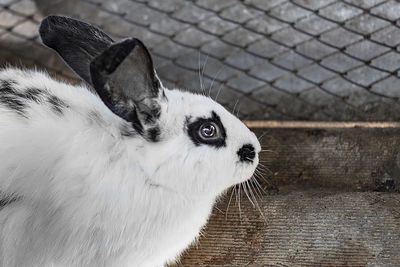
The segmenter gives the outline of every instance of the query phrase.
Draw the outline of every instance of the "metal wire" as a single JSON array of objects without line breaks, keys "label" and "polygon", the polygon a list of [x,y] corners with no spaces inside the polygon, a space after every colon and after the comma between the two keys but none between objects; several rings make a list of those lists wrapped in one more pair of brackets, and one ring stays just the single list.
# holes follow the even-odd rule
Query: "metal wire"
[{"label": "metal wire", "polygon": [[98,25],[117,39],[133,35],[145,42],[152,52],[158,74],[169,87],[179,87],[198,92],[204,91],[230,109],[235,108],[242,119],[306,120],[395,121],[400,119],[399,89],[400,55],[398,49],[400,42],[400,5],[399,1],[379,0],[326,0],[322,1],[288,0],[221,0],[217,1],[209,0],[186,1],[182,0],[120,0],[114,1],[88,0],[79,1],[11,0],[0,0],[0,61],[44,68],[62,78],[77,81],[77,79],[52,52],[41,46],[36,32],[37,26],[42,17],[52,13],[63,14],[82,19]]}]

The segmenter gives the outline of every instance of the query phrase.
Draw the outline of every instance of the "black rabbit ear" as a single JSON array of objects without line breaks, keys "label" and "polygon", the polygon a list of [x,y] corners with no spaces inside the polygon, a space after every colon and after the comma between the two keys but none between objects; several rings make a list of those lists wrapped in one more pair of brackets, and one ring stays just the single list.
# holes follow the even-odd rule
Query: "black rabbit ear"
[{"label": "black rabbit ear", "polygon": [[101,30],[87,23],[71,18],[60,16],[48,16],[40,23],[39,33],[44,44],[49,47],[55,50],[71,68],[75,72],[83,79],[91,85],[91,81],[89,67],[91,61],[109,47],[113,42],[113,40]]},{"label": "black rabbit ear", "polygon": [[55,50],[76,73],[87,82],[92,85],[109,109],[122,118],[130,122],[137,131],[143,132],[144,126],[153,124],[161,113],[160,100],[164,98],[162,86],[154,70],[151,56],[142,42],[134,38],[129,38],[114,43],[112,39],[99,29],[85,22],[61,16],[48,16],[42,21],[39,31],[44,44]]},{"label": "black rabbit ear", "polygon": [[148,51],[142,42],[134,38],[127,38],[110,46],[101,54],[94,59],[90,65],[90,72],[93,86],[105,104],[116,114],[128,121],[132,122],[136,129],[142,130],[144,125],[154,123],[161,113],[160,102],[164,97],[162,86],[154,70],[152,60]]}]

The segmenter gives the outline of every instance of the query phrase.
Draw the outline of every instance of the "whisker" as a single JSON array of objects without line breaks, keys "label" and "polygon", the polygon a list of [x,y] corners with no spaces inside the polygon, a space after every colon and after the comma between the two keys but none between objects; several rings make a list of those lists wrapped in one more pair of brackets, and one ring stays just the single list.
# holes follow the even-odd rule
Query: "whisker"
[{"label": "whisker", "polygon": [[263,140],[262,139],[268,131],[264,131],[258,138],[259,141]]},{"label": "whisker", "polygon": [[[254,193],[253,189],[255,189],[251,187],[251,182],[250,184],[249,180],[247,180],[246,183],[248,190],[249,191],[251,196],[255,196]],[[257,203],[256,198],[253,198],[255,199],[255,203],[256,201]]]},{"label": "whisker", "polygon": [[224,84],[220,83],[222,84],[220,85],[218,90],[217,93],[216,97],[215,97],[214,101],[217,102],[218,98],[219,95],[223,87],[221,86]]},{"label": "whisker", "polygon": [[236,187],[235,185],[232,189],[232,190],[229,201],[227,207],[225,214],[226,219],[227,221],[228,212],[231,201],[234,193],[236,189]]},{"label": "whisker", "polygon": [[267,220],[261,208],[257,202],[257,206],[256,207],[260,213],[261,217],[262,217],[264,222],[267,222]]},{"label": "whisker", "polygon": [[235,109],[239,101],[239,97],[236,101],[232,111],[232,115],[233,113],[234,115]]},{"label": "whisker", "polygon": [[278,154],[276,151],[270,150],[265,149],[264,151],[263,149],[259,151],[262,153],[263,152],[267,152],[271,153]]},{"label": "whisker", "polygon": [[270,181],[268,181],[265,177],[260,174],[256,172],[254,174],[256,178],[259,178],[266,182],[268,185],[272,185]]},{"label": "whisker", "polygon": [[260,184],[255,176],[254,175],[252,180],[255,186],[258,190],[261,190],[260,194],[262,195],[262,193],[266,194],[267,193],[264,189]]},{"label": "whisker", "polygon": [[252,179],[252,184],[254,188],[258,193],[259,198],[262,199],[263,195],[267,195],[267,193],[264,188],[261,187],[261,186],[255,178],[254,179],[253,181]]},{"label": "whisker", "polygon": [[241,106],[239,103],[237,113],[236,112],[236,117],[238,117]]},{"label": "whisker", "polygon": [[243,188],[243,190],[245,193],[250,202],[253,206],[254,208],[255,206],[255,205],[251,199],[248,193],[247,183],[243,182],[242,184]]},{"label": "whisker", "polygon": [[255,170],[254,171],[255,173],[262,174],[264,173],[262,167],[261,166],[257,166]]},{"label": "whisker", "polygon": [[262,199],[262,195],[259,189],[255,186],[253,181],[254,177],[253,177],[249,180],[248,184],[249,182],[249,185],[254,193],[256,194],[254,195],[260,199]]},{"label": "whisker", "polygon": [[259,166],[266,167],[265,165],[259,163]]},{"label": "whisker", "polygon": [[201,73],[201,53],[199,50],[198,57],[198,72],[199,78],[200,90],[201,90],[203,95],[205,95],[205,87],[204,89]]},{"label": "whisker", "polygon": [[259,174],[261,173],[256,172],[252,175],[256,178],[258,178],[264,180],[266,182],[267,182],[264,177]]},{"label": "whisker", "polygon": [[221,213],[225,213],[215,205],[215,207],[214,205],[215,209]]},{"label": "whisker", "polygon": [[257,169],[254,173],[258,178],[266,179],[266,177],[270,177],[271,175],[272,174],[268,175],[265,175],[265,172],[263,172]]},{"label": "whisker", "polygon": [[272,175],[272,173],[269,173],[268,170],[266,170],[262,167],[261,166],[257,166],[256,171],[255,169],[255,173],[262,175],[266,174],[267,173],[270,175]]},{"label": "whisker", "polygon": [[[221,71],[226,67],[224,66],[222,66],[216,74],[213,79],[210,85],[209,90],[209,96],[211,93],[212,87],[216,79],[219,75]],[[222,82],[221,84],[218,91],[216,98],[215,97],[214,101],[217,101],[218,96],[222,86]]]},{"label": "whisker", "polygon": [[[208,53],[207,55],[202,68],[201,73],[202,79],[204,76],[204,71],[209,57]],[[208,95],[209,97],[210,95],[210,91]],[[203,88],[204,86],[204,81],[203,83]],[[205,92],[205,87],[204,90]]]},{"label": "whisker", "polygon": [[256,172],[258,175],[265,176],[271,176],[272,174],[272,172],[267,172],[269,171],[261,168],[263,167],[257,167]]},{"label": "whisker", "polygon": [[[263,219],[265,223],[266,221],[266,216],[265,218],[264,214],[261,209],[260,205],[259,205],[257,200],[253,192],[249,186],[249,188],[250,192],[255,203],[255,207],[257,208],[260,213],[260,214]],[[261,197],[260,200],[262,200]]]},{"label": "whisker", "polygon": [[264,170],[270,173],[271,174],[273,174],[273,172],[267,167],[261,163],[259,162],[258,166],[256,167],[259,168],[262,170]]},{"label": "whisker", "polygon": [[[250,182],[248,181],[246,182],[250,192],[250,194],[254,200],[257,206],[258,205],[257,196],[256,198],[257,191],[255,195],[254,191],[254,187],[252,187]],[[262,200],[262,199],[259,195],[259,199]]]},{"label": "whisker", "polygon": [[238,187],[238,203],[239,215],[240,220],[241,218],[241,184],[239,184]]},{"label": "whisker", "polygon": [[256,197],[255,196],[253,191],[248,181],[246,181],[246,186],[248,190],[250,193],[251,198],[252,198],[254,203],[256,204],[254,205],[252,206],[254,207],[258,206],[258,202]]},{"label": "whisker", "polygon": [[207,54],[206,57],[204,64],[203,63],[202,73],[201,73],[204,78],[204,72],[207,62],[208,62],[209,54]]}]

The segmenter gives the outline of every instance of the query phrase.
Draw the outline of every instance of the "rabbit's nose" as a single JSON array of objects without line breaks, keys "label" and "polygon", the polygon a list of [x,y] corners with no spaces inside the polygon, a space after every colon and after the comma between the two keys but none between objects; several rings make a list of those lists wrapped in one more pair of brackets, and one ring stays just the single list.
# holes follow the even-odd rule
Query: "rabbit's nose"
[{"label": "rabbit's nose", "polygon": [[241,162],[253,162],[253,158],[254,159],[256,154],[255,151],[254,146],[251,144],[245,144],[237,151],[237,155],[239,156]]}]

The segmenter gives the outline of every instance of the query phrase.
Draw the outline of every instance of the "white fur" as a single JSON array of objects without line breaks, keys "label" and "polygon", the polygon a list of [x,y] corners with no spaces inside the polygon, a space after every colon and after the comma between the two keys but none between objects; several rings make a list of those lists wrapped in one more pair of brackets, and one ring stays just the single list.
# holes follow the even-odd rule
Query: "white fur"
[{"label": "white fur", "polygon": [[[251,143],[260,152],[260,145],[254,134],[242,123],[222,107],[209,98],[177,90],[164,89],[167,100],[162,103],[162,110],[159,122],[161,133],[160,142],[150,142],[139,136],[123,136],[120,129],[127,123],[110,111],[97,96],[84,86],[73,86],[53,80],[43,73],[10,69],[0,71],[0,80],[13,80],[17,82],[15,88],[22,92],[28,88],[36,88],[47,91],[63,100],[68,106],[62,115],[52,112],[48,105],[30,102],[26,119],[0,104],[0,192],[20,196],[19,200],[7,205],[0,210],[0,266],[14,267],[35,266],[45,267],[50,266],[132,266],[149,267],[160,266],[175,259],[197,236],[206,223],[216,198],[228,188],[249,178],[258,163],[258,155],[252,164],[239,162],[237,151],[244,144]],[[213,110],[219,115],[227,133],[226,147],[216,148],[205,145],[195,146],[185,131],[185,118],[209,117]],[[95,118],[88,114],[100,115]]]}]

